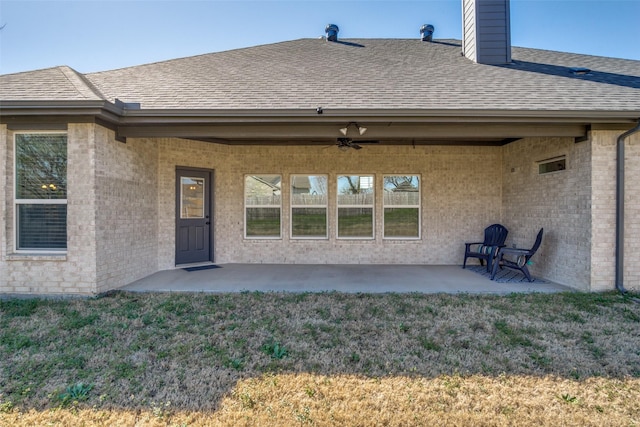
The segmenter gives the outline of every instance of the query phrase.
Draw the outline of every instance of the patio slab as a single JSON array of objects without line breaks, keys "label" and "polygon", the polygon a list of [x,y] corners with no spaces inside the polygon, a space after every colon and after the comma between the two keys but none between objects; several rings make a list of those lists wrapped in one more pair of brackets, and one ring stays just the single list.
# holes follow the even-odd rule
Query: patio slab
[{"label": "patio slab", "polygon": [[528,293],[533,292],[549,293],[571,291],[571,288],[550,282],[540,283],[498,283],[459,266],[444,265],[440,266],[426,265],[351,265],[249,264],[217,264],[218,268],[190,271],[179,268],[157,272],[123,287],[122,290],[137,292],[194,292],[217,293],[251,291],[270,292],[326,292],[335,291],[349,293],[386,293],[390,292],[405,293],[451,293],[488,294]]}]

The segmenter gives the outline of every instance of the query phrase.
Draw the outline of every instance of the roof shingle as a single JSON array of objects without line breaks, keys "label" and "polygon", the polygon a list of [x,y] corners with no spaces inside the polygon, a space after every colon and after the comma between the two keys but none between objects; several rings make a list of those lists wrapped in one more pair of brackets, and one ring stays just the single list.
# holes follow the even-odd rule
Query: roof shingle
[{"label": "roof shingle", "polygon": [[[85,85],[68,76],[70,69],[64,67],[7,76],[1,78],[2,99],[93,99],[120,100],[141,103],[142,109],[306,109],[321,106],[326,109],[514,110],[530,111],[545,110],[584,111],[589,110],[640,111],[640,61],[582,55],[523,48],[512,48],[513,64],[497,66],[476,64],[461,55],[460,41],[440,40],[432,43],[405,39],[354,39],[331,42],[320,39],[301,39],[185,58],[84,75]],[[587,67],[593,71],[585,75],[573,75],[570,67]]]}]

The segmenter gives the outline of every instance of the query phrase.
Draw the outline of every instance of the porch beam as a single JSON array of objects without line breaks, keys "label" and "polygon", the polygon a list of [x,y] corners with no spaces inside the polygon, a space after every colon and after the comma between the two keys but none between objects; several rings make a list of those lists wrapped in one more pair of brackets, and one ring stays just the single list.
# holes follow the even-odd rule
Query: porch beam
[{"label": "porch beam", "polygon": [[[489,124],[485,123],[435,124],[396,123],[374,124],[363,122],[363,126],[367,127],[367,133],[357,137],[353,136],[354,140],[361,139],[463,139],[543,137],[580,137],[586,134],[587,125],[579,124]],[[339,131],[339,125],[312,125],[291,123],[286,125],[247,124],[243,125],[167,125],[145,126],[119,126],[117,131],[119,136],[136,138],[149,137],[215,138],[223,140],[279,140],[312,139],[333,139],[344,136]]]}]

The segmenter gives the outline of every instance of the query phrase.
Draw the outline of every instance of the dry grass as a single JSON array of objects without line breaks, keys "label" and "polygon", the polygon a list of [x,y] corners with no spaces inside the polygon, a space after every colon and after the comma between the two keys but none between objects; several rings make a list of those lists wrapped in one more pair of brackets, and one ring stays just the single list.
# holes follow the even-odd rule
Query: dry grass
[{"label": "dry grass", "polygon": [[205,295],[118,293],[98,299],[61,301],[18,300],[0,301],[0,425],[276,425],[640,425],[640,306],[614,294],[577,294],[493,296],[390,294],[385,295],[256,293]]}]

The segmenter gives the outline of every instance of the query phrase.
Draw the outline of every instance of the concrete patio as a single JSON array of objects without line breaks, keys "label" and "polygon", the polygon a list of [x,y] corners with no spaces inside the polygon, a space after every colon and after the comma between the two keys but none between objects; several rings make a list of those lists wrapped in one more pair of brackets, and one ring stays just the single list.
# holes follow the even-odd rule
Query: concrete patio
[{"label": "concrete patio", "polygon": [[127,285],[120,289],[135,292],[195,292],[216,293],[249,291],[272,292],[325,292],[334,291],[352,293],[384,293],[389,292],[496,294],[523,293],[534,292],[549,293],[571,291],[571,288],[548,282],[533,282],[499,283],[488,279],[479,274],[459,266],[393,265],[351,265],[249,264],[219,264],[217,268],[194,271],[187,271],[182,268],[161,271]]}]

